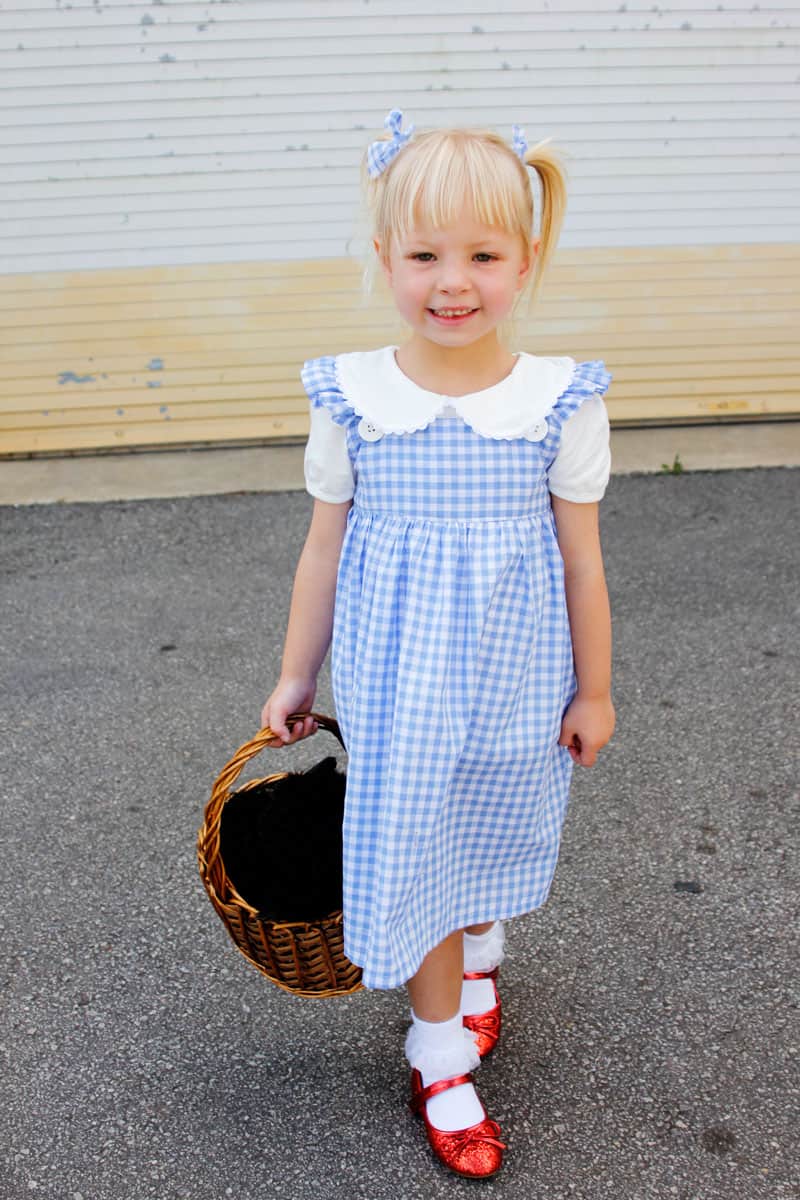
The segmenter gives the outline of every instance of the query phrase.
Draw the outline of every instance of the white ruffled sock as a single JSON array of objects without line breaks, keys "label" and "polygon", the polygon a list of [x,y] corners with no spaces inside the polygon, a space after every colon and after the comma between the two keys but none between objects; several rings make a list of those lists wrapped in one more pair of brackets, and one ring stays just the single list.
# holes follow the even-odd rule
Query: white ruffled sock
[{"label": "white ruffled sock", "polygon": [[[504,956],[504,930],[501,922],[497,921],[484,933],[477,936],[464,932],[464,972],[489,971],[501,963]],[[463,1015],[477,1015],[488,1011],[494,1007],[495,1002],[493,981],[489,979],[482,980],[463,980],[461,1006]]]},{"label": "white ruffled sock", "polygon": [[[417,1017],[412,1009],[412,1024],[406,1037],[405,1052],[410,1065],[420,1071],[424,1085],[472,1071],[481,1064],[473,1036],[463,1026],[460,1012],[450,1019],[442,1022],[426,1022]],[[436,1129],[449,1132],[470,1127],[483,1119],[484,1113],[483,1107],[472,1084],[466,1083],[449,1089],[431,1098],[426,1105],[428,1118]]]}]

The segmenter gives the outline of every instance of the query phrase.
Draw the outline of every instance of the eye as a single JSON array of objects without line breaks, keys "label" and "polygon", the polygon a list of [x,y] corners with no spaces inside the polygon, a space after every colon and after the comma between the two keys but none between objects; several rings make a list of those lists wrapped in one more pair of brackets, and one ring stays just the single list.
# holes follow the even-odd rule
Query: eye
[{"label": "eye", "polygon": [[433,262],[435,257],[432,252],[416,252],[409,255],[413,260],[421,262]]},{"label": "eye", "polygon": [[497,260],[497,256],[487,252],[479,252],[473,257],[479,262],[485,263],[495,261]]}]

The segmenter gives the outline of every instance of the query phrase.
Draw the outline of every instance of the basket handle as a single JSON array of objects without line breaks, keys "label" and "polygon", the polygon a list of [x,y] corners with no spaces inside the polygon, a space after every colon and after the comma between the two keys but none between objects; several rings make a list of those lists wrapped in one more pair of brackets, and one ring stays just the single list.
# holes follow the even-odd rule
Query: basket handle
[{"label": "basket handle", "polygon": [[[333,734],[339,742],[342,748],[346,753],[346,747],[343,740],[338,722],[333,718],[328,717],[323,714],[311,712],[297,712],[286,717],[287,723],[300,721],[310,716],[315,720],[318,726]],[[267,730],[263,728],[256,736],[260,738]],[[272,732],[272,737],[277,736]]]},{"label": "basket handle", "polygon": [[[277,736],[269,726],[265,726],[250,740],[238,749],[219,775],[214,786],[214,794],[225,795],[237,778],[246,763],[263,749]],[[314,718],[320,728],[324,728],[335,736],[341,745],[346,750],[337,721],[322,714],[309,712],[291,714],[287,719],[287,723],[293,723],[310,716]]]}]

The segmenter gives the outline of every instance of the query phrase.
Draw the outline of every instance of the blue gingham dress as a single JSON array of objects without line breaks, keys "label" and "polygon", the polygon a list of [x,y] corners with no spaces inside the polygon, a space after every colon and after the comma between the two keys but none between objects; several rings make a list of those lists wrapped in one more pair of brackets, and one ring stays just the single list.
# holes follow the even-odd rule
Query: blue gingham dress
[{"label": "blue gingham dress", "polygon": [[458,416],[439,416],[422,430],[365,441],[359,432],[359,416],[338,385],[333,356],[306,362],[302,379],[314,406],[323,406],[344,429],[356,486],[339,564],[332,649],[332,677],[337,715],[349,754],[344,829],[344,953],[362,968],[366,987],[386,989],[401,985],[417,971],[425,955],[455,929],[529,912],[545,901],[554,874],[572,767],[569,751],[557,744],[562,716],[576,686],[562,572],[546,474],[558,450],[563,424],[588,396],[606,391],[610,377],[600,362],[577,363],[571,383],[547,416],[547,434],[542,441],[490,439],[475,432]]}]

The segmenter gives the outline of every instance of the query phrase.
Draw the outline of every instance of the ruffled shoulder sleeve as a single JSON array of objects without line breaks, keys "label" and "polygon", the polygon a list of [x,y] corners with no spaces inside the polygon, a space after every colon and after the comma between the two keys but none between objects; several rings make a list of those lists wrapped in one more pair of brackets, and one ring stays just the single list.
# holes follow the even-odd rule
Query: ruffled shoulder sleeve
[{"label": "ruffled shoulder sleeve", "polygon": [[554,416],[561,415],[562,421],[567,419],[589,396],[596,395],[604,396],[613,378],[601,359],[576,363],[569,385],[558,399],[553,411]]},{"label": "ruffled shoulder sleeve", "polygon": [[548,467],[549,490],[555,495],[576,503],[600,501],[607,487],[611,466],[608,416],[603,398],[612,378],[600,360],[576,364],[576,368],[570,385],[559,399],[550,420],[556,424],[554,452]]},{"label": "ruffled shoulder sleeve", "polygon": [[306,361],[301,372],[301,379],[313,409],[324,408],[336,424],[345,425],[353,419],[354,413],[352,404],[345,398],[338,381],[335,356],[325,356]]},{"label": "ruffled shoulder sleeve", "polygon": [[346,402],[337,382],[335,360],[332,355],[305,362],[300,376],[311,403],[310,430],[304,458],[306,488],[314,498],[330,503],[341,503],[352,499],[355,489],[355,478],[348,450],[346,425],[353,419],[353,408]]}]

